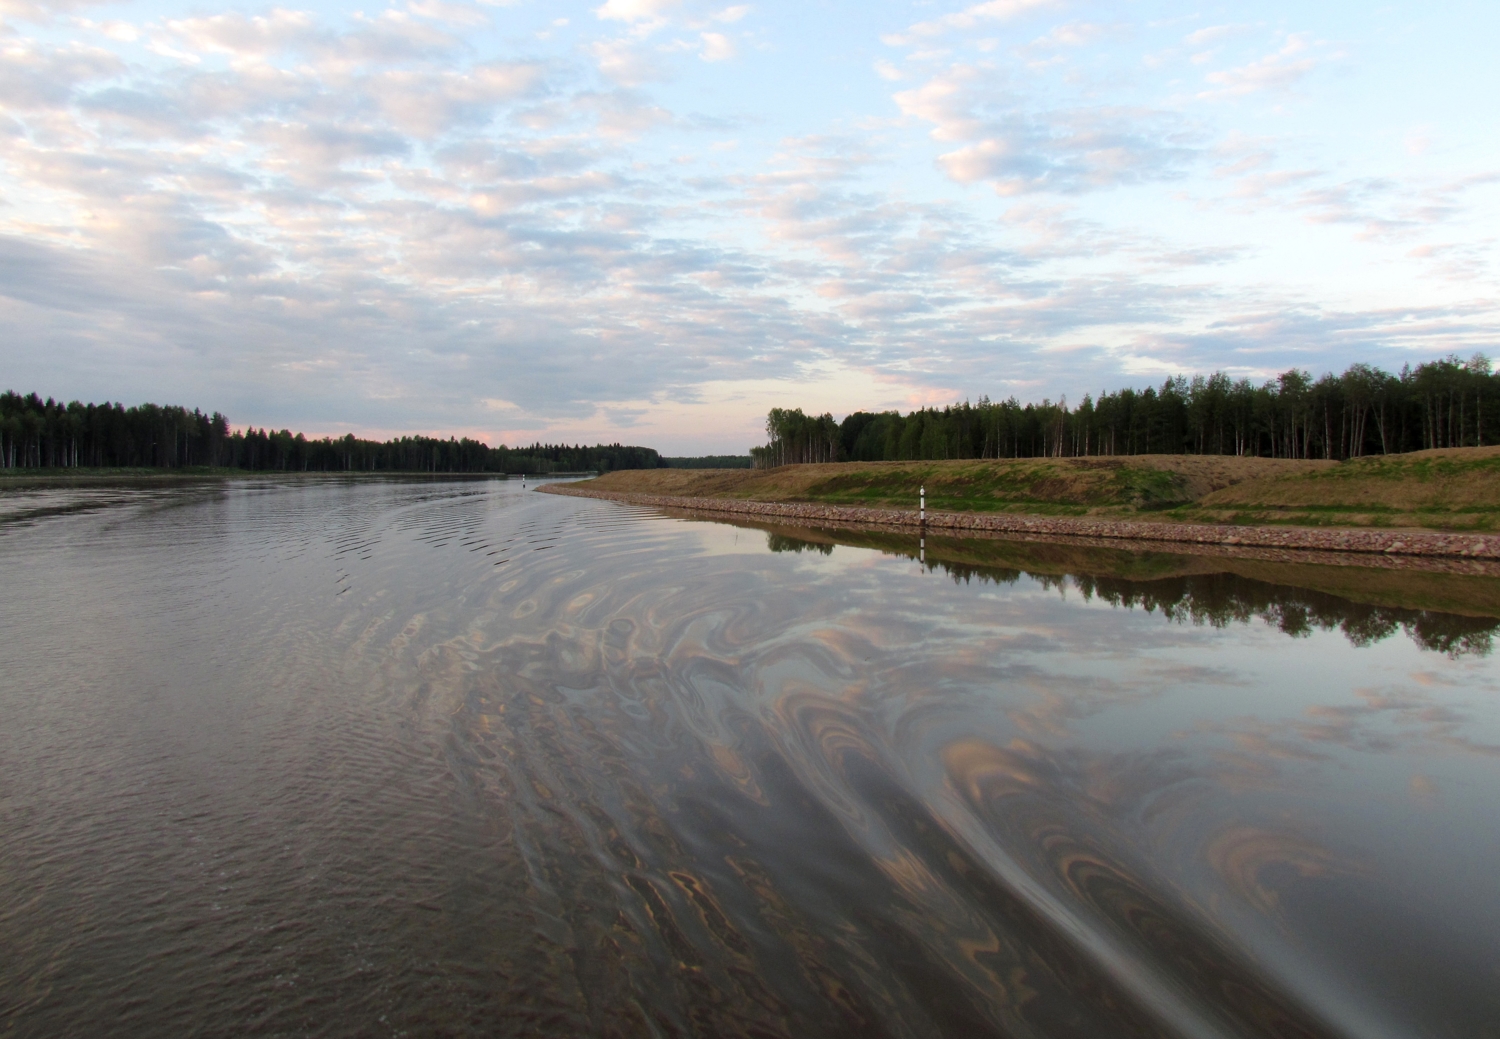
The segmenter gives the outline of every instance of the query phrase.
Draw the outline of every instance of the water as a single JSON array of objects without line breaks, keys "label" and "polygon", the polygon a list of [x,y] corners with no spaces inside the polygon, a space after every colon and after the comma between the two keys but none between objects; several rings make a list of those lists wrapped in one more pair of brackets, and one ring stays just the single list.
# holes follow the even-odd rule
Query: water
[{"label": "water", "polygon": [[916,562],[912,538],[830,548],[826,536],[687,520],[607,502],[522,492],[517,482],[261,482],[140,490],[35,492],[14,501],[0,535],[0,1028],[13,1036],[423,1035],[984,1036],[1500,1036],[1500,670],[1489,650],[1500,581],[1264,565],[1233,564],[1049,546],[947,544],[952,563]]}]

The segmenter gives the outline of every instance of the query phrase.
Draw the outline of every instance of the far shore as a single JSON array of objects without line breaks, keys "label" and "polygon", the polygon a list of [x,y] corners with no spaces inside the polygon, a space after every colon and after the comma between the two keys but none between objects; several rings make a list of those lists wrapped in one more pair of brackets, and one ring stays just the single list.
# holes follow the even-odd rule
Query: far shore
[{"label": "far shore", "polygon": [[[544,488],[549,492],[603,498],[659,507],[752,516],[809,524],[832,522],[929,529],[955,536],[971,533],[1065,536],[1134,541],[1468,559],[1500,559],[1500,478],[1500,448],[1468,448],[1334,462],[1205,456],[1172,456],[805,465],[763,470],[620,470],[592,480]],[[925,523],[917,495],[925,489]]]},{"label": "far shore", "polygon": [[593,472],[551,473],[451,472],[423,470],[255,470],[211,467],[150,468],[82,468],[16,469],[0,470],[0,491],[53,487],[170,485],[238,480],[350,480],[427,478],[447,480],[530,479],[547,479],[593,476]]}]

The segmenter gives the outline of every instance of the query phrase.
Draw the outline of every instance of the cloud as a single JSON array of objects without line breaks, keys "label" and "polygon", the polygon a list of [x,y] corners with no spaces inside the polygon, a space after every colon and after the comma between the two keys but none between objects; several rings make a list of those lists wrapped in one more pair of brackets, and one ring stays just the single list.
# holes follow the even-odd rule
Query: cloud
[{"label": "cloud", "polygon": [[1229,96],[1241,96],[1261,91],[1284,91],[1289,89],[1317,68],[1317,60],[1308,52],[1309,46],[1306,34],[1292,34],[1278,51],[1239,67],[1210,73],[1205,78],[1218,89],[1203,92],[1204,97]]},{"label": "cloud", "polygon": [[1003,22],[1054,6],[1057,0],[989,0],[936,19],[914,24],[903,33],[887,35],[882,40],[892,46],[904,46],[926,38],[937,37],[957,30],[971,30],[986,22]]},{"label": "cloud", "polygon": [[666,78],[666,72],[657,55],[645,49],[634,41],[621,39],[594,42],[588,46],[589,53],[593,56],[600,73],[621,86],[632,87]]},{"label": "cloud", "polygon": [[449,3],[444,0],[416,0],[408,4],[408,11],[418,16],[459,26],[472,27],[490,24],[490,18],[486,13],[468,4]]},{"label": "cloud", "polygon": [[1057,27],[1028,45],[1028,50],[1042,50],[1063,47],[1076,48],[1086,46],[1099,40],[1106,36],[1109,30],[1104,26],[1091,23],[1068,23]]},{"label": "cloud", "polygon": [[86,84],[118,76],[126,71],[126,65],[109,51],[72,45],[64,49],[48,52],[28,45],[6,47],[0,54],[0,105],[14,113],[56,107],[66,103]]},{"label": "cloud", "polygon": [[[1230,198],[1249,213],[1272,208],[1294,213],[1311,224],[1354,227],[1362,239],[1408,239],[1454,222],[1472,211],[1474,192],[1500,182],[1500,172],[1487,171],[1456,178],[1438,179],[1414,176],[1335,178],[1327,171],[1311,168],[1285,168],[1267,142],[1232,137],[1214,150],[1222,161],[1212,172],[1232,183]],[[1409,256],[1429,255],[1408,251]]]},{"label": "cloud", "polygon": [[[507,400],[506,428],[658,430],[648,416],[691,399],[759,408],[789,385],[854,386],[890,401],[946,399],[959,387],[1026,396],[1075,392],[1079,369],[1106,383],[1230,365],[1245,371],[1414,351],[1470,353],[1494,340],[1492,163],[1424,178],[1347,161],[1305,143],[1233,133],[1234,105],[1201,105],[1158,76],[1141,86],[1135,59],[1107,60],[1139,28],[1022,22],[1039,4],[970,5],[881,71],[907,78],[898,89],[855,75],[846,122],[760,111],[752,96],[702,88],[729,82],[710,62],[734,51],[758,82],[798,71],[739,31],[748,9],[610,2],[556,43],[467,31],[483,12],[450,0],[414,0],[376,15],[335,18],[285,7],[156,21],[69,21],[67,34],[10,29],[0,41],[0,359],[13,380],[66,395],[177,399],[223,408],[244,422],[386,428],[490,428],[491,400]],[[1350,245],[1330,270],[1375,257],[1422,287],[1363,304],[1332,279],[1275,283],[1244,260],[1276,245],[1264,218],[1281,214]],[[940,36],[992,32],[992,61],[954,61]],[[735,429],[754,427],[754,416],[701,404]],[[1325,53],[1309,41],[1306,51],[1270,55],[1288,63]],[[156,61],[148,44],[197,60]],[[681,31],[651,39],[670,20]]]},{"label": "cloud", "polygon": [[663,21],[668,13],[680,6],[680,0],[607,0],[595,12],[600,19],[621,21],[629,23],[653,23]]},{"label": "cloud", "polygon": [[49,22],[62,15],[108,2],[108,0],[0,0],[0,17],[40,23]]},{"label": "cloud", "polygon": [[614,140],[632,140],[653,129],[671,123],[674,119],[669,111],[651,102],[643,96],[630,91],[621,90],[604,93],[591,92],[578,94],[571,102],[576,111],[592,113],[597,131],[605,137]]},{"label": "cloud", "polygon": [[330,43],[334,38],[332,34],[318,28],[311,14],[277,8],[268,15],[248,17],[235,13],[168,21],[165,26],[184,46],[196,51],[262,59],[290,50],[307,50]]},{"label": "cloud", "polygon": [[1179,177],[1196,158],[1200,147],[1198,135],[1179,118],[1165,112],[1108,106],[1029,111],[1026,98],[1010,87],[1002,72],[989,66],[957,65],[936,75],[920,87],[894,95],[903,114],[934,124],[930,137],[939,142],[963,142],[961,147],[938,155],[936,162],[950,178],[960,183],[990,182],[1002,196],[1042,191],[1069,193]]},{"label": "cloud", "polygon": [[266,122],[253,129],[246,137],[252,142],[266,146],[275,156],[275,164],[296,176],[312,171],[335,170],[352,161],[400,157],[410,153],[412,143],[404,136],[391,130],[355,125],[333,125],[328,123]]},{"label": "cloud", "polygon": [[737,54],[736,49],[733,43],[723,34],[715,33],[702,33],[700,37],[702,42],[702,48],[699,55],[704,62],[717,62],[731,59]]},{"label": "cloud", "polygon": [[1253,27],[1243,24],[1221,24],[1196,30],[1185,37],[1184,41],[1189,47],[1196,48],[1201,47],[1246,34],[1251,31]]},{"label": "cloud", "polygon": [[458,72],[441,72],[392,70],[362,79],[362,86],[368,97],[375,101],[395,126],[413,135],[429,138],[451,130],[459,123],[481,124],[492,118],[498,108],[504,104],[539,95],[545,83],[545,68],[537,63],[490,62]]}]

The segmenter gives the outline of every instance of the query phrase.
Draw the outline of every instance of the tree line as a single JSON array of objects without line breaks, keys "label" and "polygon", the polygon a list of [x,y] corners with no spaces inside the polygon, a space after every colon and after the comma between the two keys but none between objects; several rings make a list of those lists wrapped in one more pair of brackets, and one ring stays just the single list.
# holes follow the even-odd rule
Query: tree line
[{"label": "tree line", "polygon": [[655,468],[662,464],[657,450],[617,444],[591,446],[536,443],[527,447],[492,446],[470,439],[409,436],[381,442],[348,436],[311,438],[285,430],[256,429],[232,430],[226,416],[177,406],[67,403],[13,392],[0,393],[0,469],[145,467],[170,469],[202,466],[258,471],[490,473],[517,474]]},{"label": "tree line", "polygon": [[752,468],[752,458],[748,455],[739,455],[673,456],[660,458],[660,467],[667,468],[698,469],[717,469]]},{"label": "tree line", "polygon": [[838,423],[831,414],[807,415],[800,409],[772,409],[766,421],[767,445],[750,450],[757,467],[816,462],[1079,456],[1178,453],[1336,459],[1436,448],[1500,443],[1500,379],[1483,353],[1464,361],[1453,355],[1391,373],[1363,363],[1313,379],[1307,370],[1293,369],[1260,384],[1222,373],[1168,378],[1161,386],[1085,395],[1075,408],[1063,400],[1021,404],[1015,397],[901,412],[854,412]]}]

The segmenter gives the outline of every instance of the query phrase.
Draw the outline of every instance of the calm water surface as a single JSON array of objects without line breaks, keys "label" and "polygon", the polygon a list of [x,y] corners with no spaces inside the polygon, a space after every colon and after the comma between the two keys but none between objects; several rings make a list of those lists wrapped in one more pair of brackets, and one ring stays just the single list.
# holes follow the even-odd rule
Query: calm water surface
[{"label": "calm water surface", "polygon": [[1364,609],[1336,597],[1228,575],[1167,584],[986,569],[950,571],[870,548],[826,546],[604,502],[522,492],[517,482],[242,483],[160,490],[29,493],[0,525],[0,1033],[19,1036],[429,1035],[812,1036],[1500,1036],[1500,667],[1487,650],[1494,621]]}]

